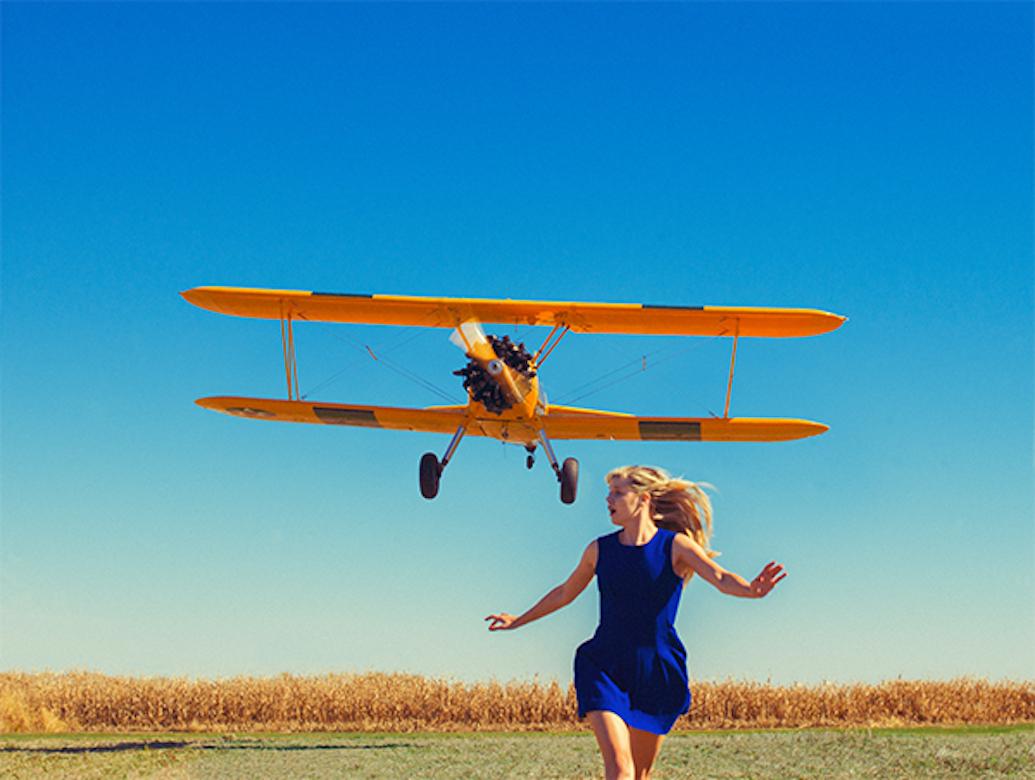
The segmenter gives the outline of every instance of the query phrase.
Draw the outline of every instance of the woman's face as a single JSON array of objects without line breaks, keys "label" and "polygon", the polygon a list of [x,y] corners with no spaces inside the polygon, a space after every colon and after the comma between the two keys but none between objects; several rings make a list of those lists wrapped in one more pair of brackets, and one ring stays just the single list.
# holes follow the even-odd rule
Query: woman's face
[{"label": "woman's face", "polygon": [[612,523],[618,525],[624,525],[634,519],[643,503],[648,498],[634,492],[627,478],[614,478],[609,482],[610,490],[606,500]]}]

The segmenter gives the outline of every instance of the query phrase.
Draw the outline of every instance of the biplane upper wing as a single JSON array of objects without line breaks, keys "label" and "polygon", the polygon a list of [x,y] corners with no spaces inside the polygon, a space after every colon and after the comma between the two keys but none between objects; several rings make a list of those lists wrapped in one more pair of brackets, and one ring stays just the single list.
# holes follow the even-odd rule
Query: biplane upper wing
[{"label": "biplane upper wing", "polygon": [[199,287],[180,293],[189,303],[223,314],[255,318],[398,325],[454,328],[466,320],[494,323],[567,327],[576,332],[711,336],[790,337],[817,335],[837,329],[846,318],[820,310],[783,308],[649,305],[643,304],[555,302],[356,294],[221,287]]},{"label": "biplane upper wing", "polygon": [[554,405],[550,405],[544,419],[545,432],[552,439],[613,439],[617,440],[767,442],[793,440],[821,434],[829,428],[823,424],[800,419],[758,418],[722,418],[646,417],[620,413]]},{"label": "biplane upper wing", "polygon": [[314,402],[310,401],[221,396],[201,398],[196,401],[199,406],[232,415],[254,419],[418,431],[453,434],[465,418],[465,407],[460,406],[420,409]]}]

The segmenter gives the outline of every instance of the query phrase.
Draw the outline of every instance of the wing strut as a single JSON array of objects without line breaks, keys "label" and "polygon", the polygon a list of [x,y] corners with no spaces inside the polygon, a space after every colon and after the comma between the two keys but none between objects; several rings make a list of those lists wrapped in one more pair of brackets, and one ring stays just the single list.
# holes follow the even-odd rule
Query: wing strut
[{"label": "wing strut", "polygon": [[298,373],[293,336],[292,318],[289,311],[286,315],[282,312],[281,321],[281,330],[287,385],[288,400],[299,400]]},{"label": "wing strut", "polygon": [[738,319],[734,335],[729,374],[727,391],[723,419],[729,419],[728,415],[730,403],[735,361],[739,336],[740,324]]},{"label": "wing strut", "polygon": [[[533,357],[533,361],[538,368],[557,345],[566,333],[570,331],[570,326],[565,325],[562,330],[562,324],[556,324],[542,345]],[[560,331],[558,336],[554,337]],[[554,339],[552,344],[549,343]]]}]

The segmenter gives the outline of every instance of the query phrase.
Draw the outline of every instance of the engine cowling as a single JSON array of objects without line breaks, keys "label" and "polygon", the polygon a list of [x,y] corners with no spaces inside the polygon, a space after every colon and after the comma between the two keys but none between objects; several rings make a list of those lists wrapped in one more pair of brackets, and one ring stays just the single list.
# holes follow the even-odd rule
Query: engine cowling
[{"label": "engine cowling", "polygon": [[488,334],[486,337],[499,358],[483,363],[473,358],[462,368],[452,373],[463,377],[463,386],[473,400],[483,405],[489,411],[495,414],[499,414],[514,405],[514,400],[508,397],[499,383],[504,377],[505,369],[530,381],[536,374],[533,358],[522,343],[514,343],[507,335],[500,338]]}]

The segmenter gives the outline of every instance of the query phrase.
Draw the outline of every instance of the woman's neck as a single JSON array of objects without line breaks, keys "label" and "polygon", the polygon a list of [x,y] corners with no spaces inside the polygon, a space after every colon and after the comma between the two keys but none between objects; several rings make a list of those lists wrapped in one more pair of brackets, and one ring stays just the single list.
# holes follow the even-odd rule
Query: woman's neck
[{"label": "woman's neck", "polygon": [[639,515],[624,526],[619,538],[620,543],[629,546],[640,546],[649,542],[657,531],[657,527],[653,521],[647,515]]}]

